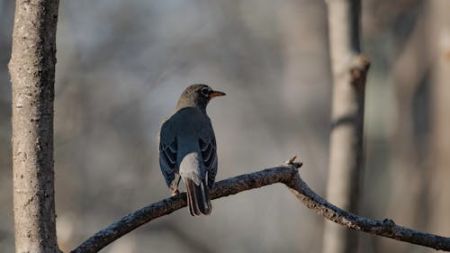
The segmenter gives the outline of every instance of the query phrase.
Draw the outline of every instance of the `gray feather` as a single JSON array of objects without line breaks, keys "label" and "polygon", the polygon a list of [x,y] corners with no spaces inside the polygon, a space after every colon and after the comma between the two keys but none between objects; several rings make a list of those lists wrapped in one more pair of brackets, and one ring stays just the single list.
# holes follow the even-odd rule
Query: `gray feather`
[{"label": "gray feather", "polygon": [[215,135],[209,118],[206,113],[206,105],[208,101],[203,101],[202,98],[197,96],[196,89],[204,88],[204,85],[198,85],[187,88],[178,102],[177,107],[178,111],[162,124],[160,135],[160,167],[167,184],[170,188],[174,183],[178,184],[176,175],[180,175],[186,187],[189,210],[192,215],[209,214],[212,208],[209,196],[209,190],[213,186],[217,172],[218,159],[217,158],[217,149]]}]

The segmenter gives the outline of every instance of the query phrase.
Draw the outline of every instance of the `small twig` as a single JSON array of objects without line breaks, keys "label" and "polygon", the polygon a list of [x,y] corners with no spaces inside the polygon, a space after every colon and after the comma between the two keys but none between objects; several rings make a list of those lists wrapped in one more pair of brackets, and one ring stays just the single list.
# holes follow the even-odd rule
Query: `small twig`
[{"label": "small twig", "polygon": [[285,162],[286,165],[292,166],[298,169],[299,168],[303,165],[301,162],[296,162],[295,160],[297,159],[297,155],[294,155],[293,157],[286,161]]},{"label": "small twig", "polygon": [[[343,210],[331,204],[310,189],[308,185],[301,179],[297,169],[303,165],[300,163],[295,163],[295,157],[289,160],[287,165],[271,168],[252,173],[230,178],[216,183],[211,193],[212,199],[224,197],[244,191],[261,187],[277,183],[282,183],[289,187],[295,196],[306,206],[327,219],[351,229],[390,238],[440,250],[445,250],[450,251],[450,238],[422,232],[396,225],[392,220],[386,219],[382,221],[367,218],[356,215]],[[171,213],[186,206],[186,194],[184,193],[168,198],[152,204],[129,214],[92,236],[71,252],[74,253],[97,252],[109,244],[138,227],[157,218]]]}]

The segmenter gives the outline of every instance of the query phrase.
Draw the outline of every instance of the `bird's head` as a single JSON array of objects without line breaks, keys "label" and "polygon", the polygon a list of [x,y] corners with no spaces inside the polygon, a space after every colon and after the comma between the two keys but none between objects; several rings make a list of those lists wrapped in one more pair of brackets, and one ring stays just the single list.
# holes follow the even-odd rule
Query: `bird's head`
[{"label": "bird's head", "polygon": [[177,110],[186,107],[197,107],[203,111],[206,111],[206,107],[210,100],[215,97],[227,95],[223,92],[214,90],[206,84],[194,84],[189,86],[184,90],[179,99],[177,105]]}]

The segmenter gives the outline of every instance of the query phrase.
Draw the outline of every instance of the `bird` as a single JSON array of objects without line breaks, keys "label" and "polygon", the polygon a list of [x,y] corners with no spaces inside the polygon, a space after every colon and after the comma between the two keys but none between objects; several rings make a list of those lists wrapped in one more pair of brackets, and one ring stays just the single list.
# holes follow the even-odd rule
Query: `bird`
[{"label": "bird", "polygon": [[213,188],[218,167],[217,148],[215,135],[211,121],[206,111],[206,107],[212,98],[227,95],[223,92],[215,90],[205,84],[192,84],[184,90],[178,100],[176,107],[176,111],[170,118],[163,122],[160,130],[159,159],[161,171],[167,185],[171,191],[172,197],[180,193],[178,187],[181,179],[184,183],[187,195],[187,202],[191,216],[208,215],[211,213],[212,207],[209,195],[209,190]]}]

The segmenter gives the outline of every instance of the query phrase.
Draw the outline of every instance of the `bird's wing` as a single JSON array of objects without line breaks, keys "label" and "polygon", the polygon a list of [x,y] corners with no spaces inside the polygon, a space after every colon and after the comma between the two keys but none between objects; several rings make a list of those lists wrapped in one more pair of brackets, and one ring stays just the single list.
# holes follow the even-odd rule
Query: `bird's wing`
[{"label": "bird's wing", "polygon": [[171,186],[175,179],[175,174],[177,171],[177,153],[178,147],[177,143],[176,134],[171,128],[170,124],[166,121],[161,128],[160,137],[159,154],[160,168],[168,186]]},{"label": "bird's wing", "polygon": [[206,174],[206,178],[209,188],[213,188],[212,187],[214,183],[217,172],[218,162],[217,153],[217,149],[215,136],[211,126],[208,132],[209,133],[204,135],[199,138],[199,145],[201,152],[202,159],[205,166]]}]

